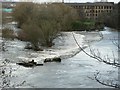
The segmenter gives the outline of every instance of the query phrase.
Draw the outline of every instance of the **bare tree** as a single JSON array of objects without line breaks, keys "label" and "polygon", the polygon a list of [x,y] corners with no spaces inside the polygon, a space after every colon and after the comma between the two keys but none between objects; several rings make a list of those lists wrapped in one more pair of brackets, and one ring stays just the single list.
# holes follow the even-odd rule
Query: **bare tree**
[{"label": "bare tree", "polygon": [[94,74],[95,78],[96,81],[103,85],[115,88],[119,88],[120,90],[120,85],[116,83],[115,84],[113,80],[109,81],[111,80],[107,81],[109,82],[100,80],[99,75],[100,77],[100,72],[96,72],[98,73]]},{"label": "bare tree", "polygon": [[[99,61],[107,64],[110,65],[114,66],[118,68],[120,67],[119,61],[120,60],[115,58],[114,53],[113,52],[113,56],[114,60],[111,60],[108,55],[106,57],[102,58],[98,49],[96,53],[95,50],[90,48],[90,50],[91,54],[87,53],[79,44],[76,39],[73,33],[72,34],[74,39],[80,50],[84,52],[84,53],[90,57]],[[100,80],[98,76],[99,76],[99,72],[96,73],[98,74],[94,74],[95,78],[96,81],[103,85],[112,87],[116,88],[120,88],[120,84],[116,83],[114,84],[113,82],[115,81],[107,82],[108,83],[105,82]],[[117,42],[117,46],[120,46],[118,44]],[[116,43],[115,42],[115,44],[116,44]]]},{"label": "bare tree", "polygon": [[[47,4],[41,4],[27,3],[23,3],[19,5],[14,9],[13,16],[20,26],[27,39],[31,44],[32,45],[34,50],[38,50],[40,45],[46,46],[49,47],[53,45],[55,43],[51,42],[57,37],[61,30],[68,30],[73,27],[71,27],[72,22],[76,20],[77,18],[77,12],[72,8],[71,7],[64,4],[59,3]],[[28,15],[29,13],[29,17]]]},{"label": "bare tree", "polygon": [[15,8],[12,14],[14,20],[18,22],[18,27],[21,28],[22,24],[27,21],[27,20],[30,16],[33,10],[34,4],[31,2],[19,2],[21,3],[17,3]]},{"label": "bare tree", "polygon": [[90,57],[95,59],[101,62],[103,62],[107,64],[112,65],[118,67],[120,67],[120,65],[118,61],[119,60],[114,57],[114,52],[113,54],[114,60],[111,60],[108,55],[106,57],[102,58],[98,49],[97,48],[97,52],[95,52],[95,50],[90,48],[90,50],[91,54],[87,53],[79,44],[76,39],[73,33],[72,32],[73,36],[73,37],[80,50],[84,52],[84,53]]},{"label": "bare tree", "polygon": [[118,53],[120,51],[120,47],[119,40],[117,42],[115,39],[111,42],[118,48]]}]

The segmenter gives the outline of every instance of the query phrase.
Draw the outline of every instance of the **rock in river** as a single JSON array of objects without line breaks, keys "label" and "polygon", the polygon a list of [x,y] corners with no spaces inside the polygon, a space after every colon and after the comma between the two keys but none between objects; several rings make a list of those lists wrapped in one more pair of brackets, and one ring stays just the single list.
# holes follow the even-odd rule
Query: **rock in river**
[{"label": "rock in river", "polygon": [[43,66],[43,64],[37,64],[37,62],[34,62],[34,60],[27,62],[16,63],[16,64],[21,65],[25,67],[30,67],[39,66]]},{"label": "rock in river", "polygon": [[46,58],[44,61],[44,63],[49,62],[61,62],[61,58],[60,57],[57,57],[53,58]]}]

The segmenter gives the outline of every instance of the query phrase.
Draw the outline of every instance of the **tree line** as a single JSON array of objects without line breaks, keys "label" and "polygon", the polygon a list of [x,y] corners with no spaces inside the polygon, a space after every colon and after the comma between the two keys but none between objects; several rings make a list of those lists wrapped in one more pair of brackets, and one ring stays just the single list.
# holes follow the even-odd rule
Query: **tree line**
[{"label": "tree line", "polygon": [[108,13],[105,12],[101,14],[98,16],[98,20],[96,21],[98,21],[105,25],[105,26],[113,28],[119,30],[119,15],[120,17],[119,13],[120,14],[119,10],[120,6],[120,2],[117,4],[115,4],[113,9],[112,12]]}]

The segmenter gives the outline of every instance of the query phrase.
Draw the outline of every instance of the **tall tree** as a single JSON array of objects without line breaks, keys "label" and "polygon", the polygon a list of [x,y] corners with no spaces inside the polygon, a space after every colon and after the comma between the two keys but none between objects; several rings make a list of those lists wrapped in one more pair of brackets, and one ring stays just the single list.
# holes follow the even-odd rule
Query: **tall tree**
[{"label": "tall tree", "polygon": [[[25,34],[27,38],[31,43],[34,48],[35,49],[39,48],[39,45],[50,46],[54,45],[53,44],[53,42],[52,42],[58,35],[61,30],[68,30],[73,27],[71,27],[72,22],[73,22],[78,18],[77,13],[74,9],[70,7],[65,5],[65,4],[58,3],[48,4],[43,4],[25,3],[21,3],[16,7],[13,15],[15,19],[18,23],[22,29],[23,33],[25,33]],[[20,8],[21,7],[23,8]]]}]

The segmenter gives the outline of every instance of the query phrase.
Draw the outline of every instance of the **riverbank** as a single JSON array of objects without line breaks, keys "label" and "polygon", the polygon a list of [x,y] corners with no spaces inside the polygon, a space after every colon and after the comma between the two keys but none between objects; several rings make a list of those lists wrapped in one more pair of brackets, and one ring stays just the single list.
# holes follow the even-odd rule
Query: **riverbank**
[{"label": "riverbank", "polygon": [[[40,63],[44,63],[44,61],[46,58],[50,58],[59,57],[62,59],[70,58],[71,57],[75,55],[80,52],[80,50],[75,41],[73,37],[72,32],[65,32],[61,34],[63,35],[54,40],[55,45],[50,48],[45,48],[45,46],[43,51],[41,51],[35,52],[35,51],[24,49],[24,48],[26,44],[26,42],[21,41],[17,40],[11,41],[9,40],[5,42],[5,46],[4,46],[6,50],[5,52],[2,52],[2,60],[6,59],[10,60],[11,63],[15,63],[23,61],[30,61],[34,59],[35,62]],[[73,33],[79,44],[82,48],[86,48],[88,46],[88,42],[99,41],[101,38],[99,32],[80,32],[76,31],[78,32],[73,32]]]},{"label": "riverbank", "polygon": [[[116,83],[117,81],[118,73],[118,69],[112,66],[96,60],[88,56],[83,52],[81,52],[76,55],[70,58],[62,60],[61,63],[51,62],[53,63],[46,63],[42,66],[37,66],[32,68],[28,68],[21,66],[17,65],[14,63],[7,64],[8,68],[7,69],[8,71],[11,67],[12,69],[12,75],[15,77],[9,78],[12,86],[13,84],[15,87],[22,88],[109,88],[109,87],[102,85],[96,81],[94,75],[99,72],[100,72],[100,75],[98,77],[100,80],[106,82],[113,81],[113,83]],[[103,37],[104,37],[101,41],[97,42],[95,41],[91,43],[91,47],[96,48],[94,49],[99,49],[102,55],[103,56],[107,55],[111,56],[108,58],[112,59],[112,52],[115,52],[115,56],[117,56],[118,52],[117,51],[116,52],[117,48],[112,42],[111,39],[107,39],[110,38],[114,38],[115,35],[117,38],[116,34],[112,33],[113,32],[102,31]],[[69,44],[75,42],[71,42],[72,35],[70,34],[67,32],[66,34],[65,32],[64,36],[58,38],[60,39],[53,41],[57,43],[52,47],[54,50],[59,48],[65,45],[68,46],[68,49],[70,49],[69,46],[65,43],[69,41]],[[84,42],[85,39],[89,40],[93,39],[98,38],[94,36],[99,36],[98,32],[85,32],[88,34],[84,35],[86,33],[84,32],[74,32],[74,34],[76,38],[80,35],[83,35],[83,39],[81,41],[83,40],[83,46],[84,44],[87,46]],[[30,53],[37,53],[29,50],[23,50],[24,54],[26,55],[25,51]],[[19,55],[22,50],[20,50],[20,45],[23,45],[19,43],[19,52],[17,52]],[[23,85],[19,86],[17,86],[17,84],[21,84],[21,83],[25,81],[25,82]],[[85,51],[89,53],[89,48],[86,48]],[[74,48],[74,44],[70,45]],[[77,38],[77,40],[79,43],[80,45],[80,42]],[[65,47],[63,47],[64,49],[64,51],[66,51]],[[25,57],[21,59],[22,60],[24,60]],[[16,47],[14,44],[13,45],[13,47]],[[67,35],[66,35],[67,33],[69,34]],[[64,41],[64,43],[61,42]],[[47,52],[43,53],[46,54],[46,53]],[[77,33],[82,33],[80,34]],[[66,36],[66,40],[65,38]]]}]

